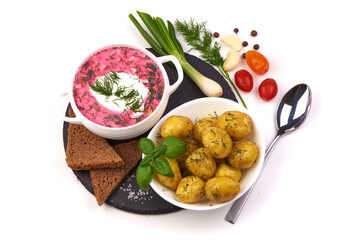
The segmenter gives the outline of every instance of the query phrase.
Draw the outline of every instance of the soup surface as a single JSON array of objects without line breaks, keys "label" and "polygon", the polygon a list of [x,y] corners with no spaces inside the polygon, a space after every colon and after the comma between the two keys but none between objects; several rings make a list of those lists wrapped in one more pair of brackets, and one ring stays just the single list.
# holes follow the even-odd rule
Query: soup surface
[{"label": "soup surface", "polygon": [[100,50],[89,56],[79,68],[76,73],[73,85],[73,94],[76,105],[80,112],[88,119],[100,125],[108,127],[123,127],[130,126],[141,121],[150,115],[156,108],[160,102],[164,91],[164,82],[162,73],[157,64],[148,56],[143,51],[128,47],[118,47],[114,46]]}]

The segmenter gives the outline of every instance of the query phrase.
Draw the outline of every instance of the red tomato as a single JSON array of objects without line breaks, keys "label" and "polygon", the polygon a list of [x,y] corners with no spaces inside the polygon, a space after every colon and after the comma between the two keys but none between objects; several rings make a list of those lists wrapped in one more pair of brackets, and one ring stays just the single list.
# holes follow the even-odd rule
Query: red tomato
[{"label": "red tomato", "polygon": [[236,86],[241,90],[245,92],[250,92],[253,88],[253,78],[251,74],[246,70],[244,69],[242,69],[236,72],[234,77]]},{"label": "red tomato", "polygon": [[260,84],[258,89],[259,95],[263,100],[268,101],[272,99],[276,96],[278,92],[278,88],[277,84],[275,80],[271,78],[267,78]]},{"label": "red tomato", "polygon": [[260,75],[262,75],[269,71],[269,62],[264,55],[259,52],[255,50],[250,50],[246,52],[245,57],[247,64],[251,70]]}]

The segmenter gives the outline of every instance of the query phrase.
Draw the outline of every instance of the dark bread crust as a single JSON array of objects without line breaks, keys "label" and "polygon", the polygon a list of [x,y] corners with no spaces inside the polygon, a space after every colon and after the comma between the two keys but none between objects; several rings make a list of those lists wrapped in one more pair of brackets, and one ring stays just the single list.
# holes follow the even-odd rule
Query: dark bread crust
[{"label": "dark bread crust", "polygon": [[[68,142],[66,152],[66,160],[67,164],[71,169],[76,170],[87,170],[103,168],[115,168],[124,165],[124,162],[121,158],[107,142],[105,139],[91,132],[81,125],[75,124],[70,124],[68,130]],[[70,117],[74,117],[75,115],[71,107],[70,106],[69,113]]]},{"label": "dark bread crust", "polygon": [[137,164],[141,159],[142,155],[138,144],[139,140],[134,140],[129,142],[115,145],[113,148],[119,156],[123,159],[125,163],[122,167],[116,168],[98,169],[90,170],[91,179],[94,190],[95,195],[98,205],[101,206],[111,194],[123,180],[132,170]]}]

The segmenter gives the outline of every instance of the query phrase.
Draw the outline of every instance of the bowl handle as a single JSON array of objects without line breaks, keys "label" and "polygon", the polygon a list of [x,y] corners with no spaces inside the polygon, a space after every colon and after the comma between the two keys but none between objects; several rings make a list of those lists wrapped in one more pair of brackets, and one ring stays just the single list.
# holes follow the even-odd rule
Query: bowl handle
[{"label": "bowl handle", "polygon": [[170,95],[177,89],[182,82],[183,80],[183,71],[181,66],[177,58],[172,55],[165,55],[167,56],[163,56],[156,58],[162,63],[168,62],[170,61],[174,64],[177,71],[178,77],[174,84],[170,85],[169,92],[170,90]]},{"label": "bowl handle", "polygon": [[[65,116],[63,113],[59,112],[60,117],[65,121],[70,123],[77,124],[82,124],[81,120],[79,119],[81,118],[75,117],[74,118]],[[66,92],[62,94],[59,97],[61,98],[65,96],[69,95],[68,92]]]}]

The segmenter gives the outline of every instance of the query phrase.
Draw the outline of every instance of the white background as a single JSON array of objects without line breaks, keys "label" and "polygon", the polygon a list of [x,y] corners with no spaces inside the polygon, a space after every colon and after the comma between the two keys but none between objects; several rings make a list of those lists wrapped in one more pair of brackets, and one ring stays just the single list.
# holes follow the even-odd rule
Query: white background
[{"label": "white background", "polygon": [[[357,1],[292,1],[157,1],[2,1],[0,7],[1,133],[1,166],[0,239],[119,239],[128,234],[132,237],[180,239],[184,237],[214,239],[228,239],[232,237],[244,239],[358,239],[359,198],[358,193],[359,173],[357,137],[358,133],[357,121],[359,45]],[[250,111],[258,117],[268,145],[275,134],[275,112],[281,98],[287,90],[299,83],[309,83],[313,93],[313,103],[310,115],[302,127],[280,140],[236,224],[230,224],[223,219],[230,207],[206,212],[183,211],[162,215],[141,215],[125,212],[106,205],[98,207],[94,198],[81,184],[66,164],[62,138],[63,122],[57,114],[67,104],[58,104],[59,95],[68,89],[78,66],[87,55],[97,49],[110,44],[125,43],[148,47],[129,19],[128,14],[138,10],[144,11],[167,20],[183,19],[188,20],[192,17],[197,21],[207,21],[207,28],[222,35],[232,34],[235,27],[240,29],[238,36],[252,44],[257,43],[261,46],[260,50],[270,61],[272,69],[264,76],[254,75],[255,87],[251,93],[242,94]],[[279,93],[273,101],[265,102],[258,97],[256,90],[259,84],[266,77],[273,77],[278,81]],[[259,34],[256,38],[249,38],[249,31],[255,28]],[[246,68],[244,61],[239,68]]]}]

